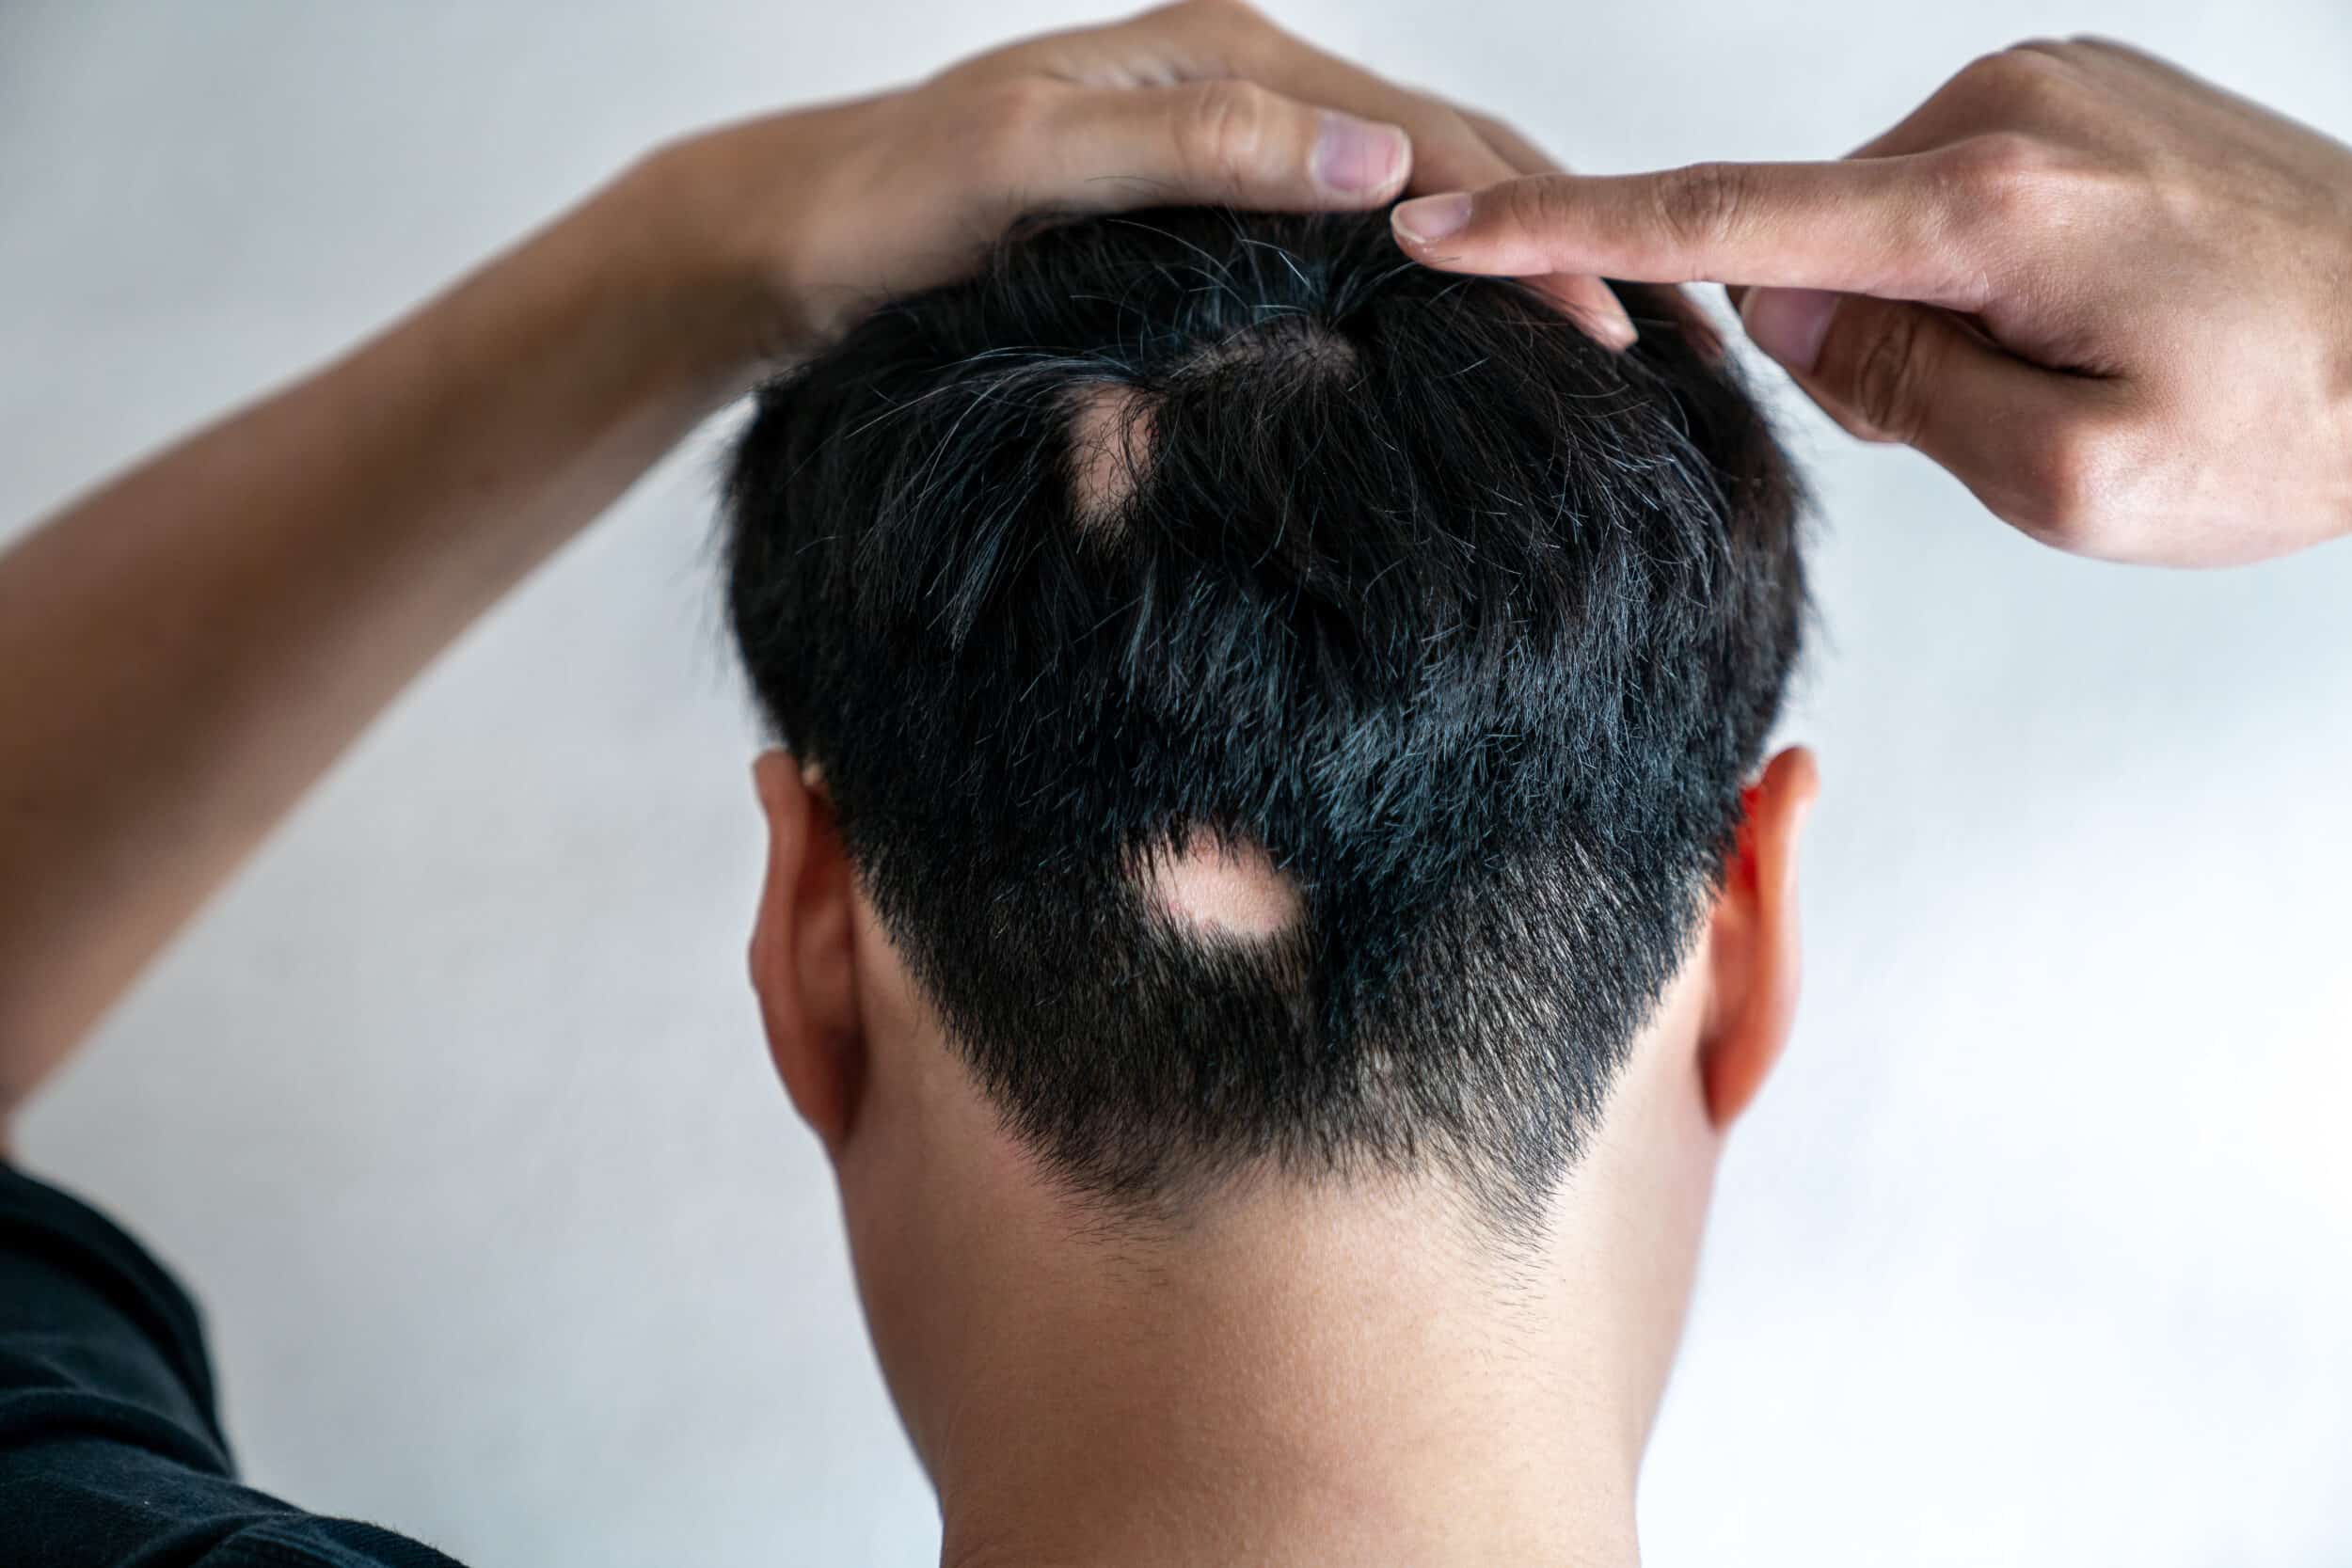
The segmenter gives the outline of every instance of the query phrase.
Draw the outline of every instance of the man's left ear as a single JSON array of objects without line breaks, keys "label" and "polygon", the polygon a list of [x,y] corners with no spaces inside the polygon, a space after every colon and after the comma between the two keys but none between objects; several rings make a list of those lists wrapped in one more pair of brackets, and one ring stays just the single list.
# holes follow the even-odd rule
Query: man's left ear
[{"label": "man's left ear", "polygon": [[771,843],[766,877],[749,955],[751,975],[776,1069],[796,1109],[834,1157],[855,1120],[865,1072],[866,1044],[857,997],[853,933],[854,880],[824,788],[782,750],[770,750],[757,758],[753,772]]},{"label": "man's left ear", "polygon": [[1811,752],[1799,746],[1778,752],[1743,794],[1744,815],[1709,929],[1709,1003],[1698,1050],[1709,1117],[1718,1129],[1726,1128],[1748,1105],[1782,1053],[1793,1024],[1801,985],[1797,866],[1800,832],[1820,789],[1818,767]]}]

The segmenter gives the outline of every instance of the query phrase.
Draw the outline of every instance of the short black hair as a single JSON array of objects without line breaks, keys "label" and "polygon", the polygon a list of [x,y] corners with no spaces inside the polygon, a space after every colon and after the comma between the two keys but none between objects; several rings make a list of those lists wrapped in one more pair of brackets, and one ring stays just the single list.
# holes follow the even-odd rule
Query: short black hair
[{"label": "short black hair", "polygon": [[[1502,1224],[1533,1221],[1578,1153],[1629,1047],[1701,929],[1798,649],[1804,618],[1800,487],[1756,405],[1649,290],[1618,286],[1643,334],[1623,355],[1602,349],[1529,285],[1427,271],[1397,251],[1384,213],[1306,215],[1173,209],[1033,226],[1000,245],[976,277],[886,304],[829,349],[766,386],[733,457],[725,510],[731,623],[758,701],[781,741],[819,768],[860,883],[1006,1125],[1076,1195],[1155,1213],[1249,1167],[1303,1175],[1440,1170]],[[1264,850],[1303,898],[1303,916],[1272,937],[1214,935],[1173,920],[1148,897],[1137,868],[1202,836]]]}]

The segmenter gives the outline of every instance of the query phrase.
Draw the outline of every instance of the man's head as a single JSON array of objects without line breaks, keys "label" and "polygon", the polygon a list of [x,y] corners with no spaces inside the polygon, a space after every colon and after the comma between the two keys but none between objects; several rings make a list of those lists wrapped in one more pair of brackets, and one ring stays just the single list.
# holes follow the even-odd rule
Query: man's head
[{"label": "man's head", "polygon": [[1381,1192],[1441,1216],[1480,1266],[1524,1273],[1559,1239],[1564,1188],[1610,1125],[1629,1059],[1662,1028],[1719,1121],[1738,1107],[1785,1032],[1793,969],[1784,861],[1810,765],[1756,772],[1798,643],[1803,600],[1795,484],[1756,408],[1642,291],[1625,291],[1645,337],[1622,356],[1597,348],[1528,286],[1429,273],[1397,255],[1381,214],[1269,217],[1178,209],[1054,227],[1007,244],[980,277],[885,307],[829,353],[764,390],[729,488],[732,620],[759,700],[790,754],[762,763],[776,850],[753,962],[785,1080],[834,1154],[885,1365],[914,1246],[934,1286],[949,1264],[923,1215],[993,1183],[1019,1191],[1027,1246],[1183,1247],[1266,1193],[1303,1209]]}]

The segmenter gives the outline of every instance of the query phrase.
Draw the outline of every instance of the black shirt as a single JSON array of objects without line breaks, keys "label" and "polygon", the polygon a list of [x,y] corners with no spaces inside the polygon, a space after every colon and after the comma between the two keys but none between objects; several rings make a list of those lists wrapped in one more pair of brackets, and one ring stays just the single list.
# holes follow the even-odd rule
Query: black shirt
[{"label": "black shirt", "polygon": [[220,1422],[198,1309],[179,1283],[130,1236],[82,1202],[0,1162],[0,1563],[8,1568],[459,1568],[449,1557],[367,1524],[317,1516],[238,1483]]}]

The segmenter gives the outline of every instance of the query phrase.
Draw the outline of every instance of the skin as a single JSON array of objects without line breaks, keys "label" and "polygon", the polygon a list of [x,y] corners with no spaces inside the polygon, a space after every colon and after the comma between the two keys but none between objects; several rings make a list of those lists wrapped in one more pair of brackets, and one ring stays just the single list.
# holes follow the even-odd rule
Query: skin
[{"label": "skin", "polygon": [[2135,562],[2207,566],[2263,560],[2352,532],[2352,150],[2135,49],[2106,40],[2031,41],[1971,63],[1902,122],[1834,164],[1714,164],[1605,180],[1545,174],[1400,205],[1393,219],[1404,248],[1437,268],[1506,274],[1566,267],[1633,279],[1731,283],[1749,333],[1833,419],[1860,438],[1911,444],[1960,478],[1994,513],[2042,541],[2080,555]]},{"label": "skin", "polygon": [[[2239,560],[2344,531],[2345,332],[2344,150],[2144,59],[2078,59],[1964,75],[1867,156],[1812,169],[1578,182],[1502,126],[1358,71],[1232,5],[1193,3],[981,55],[910,89],[730,126],[659,150],[571,212],[335,364],[170,449],[71,506],[0,558],[0,1102],[12,1107],[60,1063],[148,960],[411,676],[707,414],[892,291],[953,277],[1017,214],[1196,200],[1321,209],[1475,187],[1469,227],[1412,252],[1434,264],[1534,275],[1603,341],[1630,335],[1593,274],[1843,291],[1817,356],[1789,350],[1789,295],[1748,294],[1747,325],[1861,431],[1909,436],[2018,524],[2064,546],[2129,559]],[[1718,905],[1638,1042],[1586,1157],[1556,1197],[1549,1243],[1507,1270],[1469,1243],[1454,1196],[1434,1183],[1239,1182],[1170,1234],[1115,1244],[1068,1206],[996,1128],[849,872],[821,784],[775,752],[755,766],[771,846],[750,966],[778,1072],[833,1159],[875,1344],[916,1449],[940,1488],[948,1562],[1631,1561],[1633,1481],[1678,1334],[1721,1141],[1785,1044],[1797,998],[1796,845],[1817,774],[1795,750],[1759,774]],[[1246,846],[1153,870],[1204,925],[1261,928],[1288,900]],[[2079,254],[2052,217],[2051,191],[2099,202],[2111,232]],[[2146,477],[2105,453],[2128,436]],[[2256,485],[2267,515],[2220,506]],[[2259,463],[2233,455],[2259,421]]]},{"label": "skin", "polygon": [[[749,963],[771,1052],[789,1096],[833,1158],[869,1331],[912,1441],[941,1496],[946,1563],[1451,1562],[1632,1562],[1635,1475],[1677,1346],[1723,1138],[1786,1044],[1798,997],[1797,839],[1819,784],[1813,757],[1799,748],[1775,756],[1748,792],[1744,831],[1698,946],[1637,1042],[1589,1151],[1554,1200],[1547,1242],[1507,1265],[1483,1247],[1452,1192],[1435,1180],[1304,1183],[1262,1174],[1236,1183],[1167,1235],[1105,1234],[1092,1214],[1068,1201],[1003,1129],[856,883],[820,781],[778,751],[754,765],[771,845]],[[1248,869],[1212,845],[1192,867],[1217,891],[1196,906],[1205,930],[1216,930]],[[1279,903],[1283,890],[1261,886],[1251,906]]]},{"label": "skin", "polygon": [[840,330],[882,294],[952,278],[1018,214],[1214,201],[1253,208],[1365,208],[1415,190],[1521,173],[1455,110],[1323,55],[1233,5],[1189,4],[1152,11],[1125,24],[1035,39],[962,63],[914,88],[727,126],[657,150],[582,204],[337,363],[145,462],[17,541],[0,571],[0,1114],[51,1072],[151,958],[410,677],[698,422],[774,366]]}]

